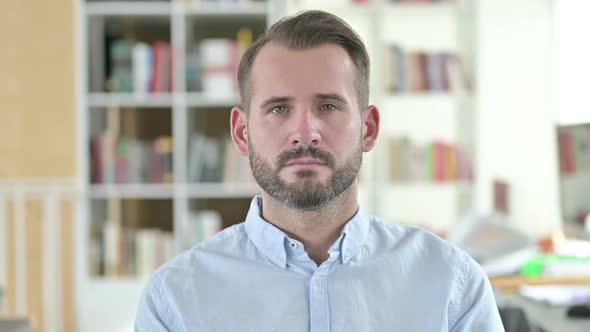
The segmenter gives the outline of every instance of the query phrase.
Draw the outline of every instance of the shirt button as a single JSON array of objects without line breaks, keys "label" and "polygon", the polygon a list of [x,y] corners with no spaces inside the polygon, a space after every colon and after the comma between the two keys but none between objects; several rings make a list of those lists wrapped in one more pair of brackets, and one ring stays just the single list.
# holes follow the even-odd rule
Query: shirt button
[{"label": "shirt button", "polygon": [[321,278],[320,276],[316,276],[314,279],[314,283],[318,286],[322,285],[321,284]]},{"label": "shirt button", "polygon": [[347,261],[351,258],[349,254],[344,254],[344,260]]},{"label": "shirt button", "polygon": [[290,248],[293,249],[297,249],[298,246],[297,243],[296,243],[292,241],[289,243]]},{"label": "shirt button", "polygon": [[280,265],[281,264],[284,262],[284,258],[281,256],[277,256],[277,261]]}]

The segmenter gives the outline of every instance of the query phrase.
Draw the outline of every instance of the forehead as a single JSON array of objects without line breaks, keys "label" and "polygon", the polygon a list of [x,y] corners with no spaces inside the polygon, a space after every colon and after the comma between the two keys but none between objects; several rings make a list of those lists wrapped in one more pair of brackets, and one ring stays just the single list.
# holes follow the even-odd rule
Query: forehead
[{"label": "forehead", "polygon": [[251,71],[252,97],[253,101],[274,96],[283,96],[302,97],[315,95],[319,93],[338,93],[352,102],[356,102],[354,83],[356,76],[356,68],[352,60],[344,48],[334,44],[326,44],[312,48],[297,50],[288,49],[284,46],[274,43],[269,43],[261,48],[253,63]]}]

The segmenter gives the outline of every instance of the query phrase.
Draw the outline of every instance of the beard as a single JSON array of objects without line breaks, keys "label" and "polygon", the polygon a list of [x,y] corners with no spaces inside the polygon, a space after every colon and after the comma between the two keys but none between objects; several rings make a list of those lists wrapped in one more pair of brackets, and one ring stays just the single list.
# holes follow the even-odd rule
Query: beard
[{"label": "beard", "polygon": [[[256,152],[249,140],[249,160],[254,178],[263,190],[270,196],[290,208],[305,210],[316,210],[323,207],[350,188],[357,176],[362,163],[362,154],[360,141],[351,155],[340,167],[336,166],[335,158],[329,153],[311,146],[284,152],[278,157],[274,167]],[[293,183],[289,184],[282,180],[279,173],[291,160],[304,157],[311,157],[319,160],[332,170],[332,174],[325,185],[317,178],[317,172],[313,170],[301,170],[296,173],[297,180]]]}]

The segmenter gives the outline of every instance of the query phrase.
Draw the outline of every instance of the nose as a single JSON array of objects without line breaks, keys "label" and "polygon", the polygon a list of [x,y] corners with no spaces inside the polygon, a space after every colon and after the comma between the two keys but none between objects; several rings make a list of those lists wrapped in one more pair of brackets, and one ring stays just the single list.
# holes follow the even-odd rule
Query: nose
[{"label": "nose", "polygon": [[293,124],[290,135],[290,143],[294,148],[310,146],[311,145],[315,147],[319,146],[321,140],[319,119],[317,119],[313,111],[306,111],[304,112],[298,112],[297,116],[293,117]]}]

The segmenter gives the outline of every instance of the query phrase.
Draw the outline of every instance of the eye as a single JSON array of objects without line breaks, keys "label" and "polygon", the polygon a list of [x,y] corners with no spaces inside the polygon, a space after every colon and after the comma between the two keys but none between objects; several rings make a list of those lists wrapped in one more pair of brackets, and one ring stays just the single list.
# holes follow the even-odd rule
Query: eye
[{"label": "eye", "polygon": [[270,112],[273,113],[277,114],[281,114],[287,112],[287,108],[284,106],[275,106],[277,107],[273,107]]},{"label": "eye", "polygon": [[333,111],[337,109],[333,104],[324,104],[322,105],[321,105],[320,109],[324,111]]}]

